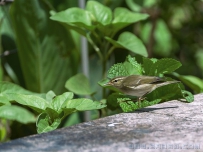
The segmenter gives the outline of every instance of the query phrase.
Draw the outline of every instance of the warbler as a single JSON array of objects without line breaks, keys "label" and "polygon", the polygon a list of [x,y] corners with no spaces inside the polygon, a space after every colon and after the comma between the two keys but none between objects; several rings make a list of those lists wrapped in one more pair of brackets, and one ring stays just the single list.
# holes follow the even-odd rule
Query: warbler
[{"label": "warbler", "polygon": [[177,83],[181,81],[174,81],[176,80],[170,81],[165,81],[163,78],[154,76],[135,75],[129,75],[131,76],[122,76],[116,77],[110,80],[106,85],[107,86],[112,86],[116,88],[126,95],[129,95],[138,97],[138,101],[140,101],[144,99],[143,97],[159,87],[174,83]]}]

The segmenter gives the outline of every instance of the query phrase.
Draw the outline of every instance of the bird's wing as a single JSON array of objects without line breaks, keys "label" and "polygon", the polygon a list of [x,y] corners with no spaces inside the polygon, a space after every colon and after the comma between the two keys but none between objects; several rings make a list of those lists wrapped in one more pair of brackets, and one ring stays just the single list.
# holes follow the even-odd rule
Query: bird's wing
[{"label": "bird's wing", "polygon": [[131,75],[133,76],[126,77],[128,78],[123,81],[123,86],[129,88],[135,88],[137,86],[144,84],[150,84],[158,82],[163,82],[163,79],[159,77],[149,76]]}]

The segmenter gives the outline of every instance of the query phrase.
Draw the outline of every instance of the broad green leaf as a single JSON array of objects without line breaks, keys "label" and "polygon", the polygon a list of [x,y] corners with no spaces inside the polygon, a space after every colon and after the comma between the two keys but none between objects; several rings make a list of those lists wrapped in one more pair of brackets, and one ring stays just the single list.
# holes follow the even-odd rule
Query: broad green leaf
[{"label": "broad green leaf", "polygon": [[[121,76],[125,76],[129,75],[127,68],[125,67],[123,63],[118,63],[116,64],[115,64],[109,69],[107,73],[107,77],[111,79],[115,77]],[[129,64],[128,64],[130,68],[133,67]]]},{"label": "broad green leaf", "polygon": [[113,93],[107,97],[107,107],[111,110],[115,110],[119,108],[120,108],[118,103],[117,100],[119,98],[121,98],[125,96],[125,95],[118,93]]},{"label": "broad green leaf", "polygon": [[24,108],[14,105],[5,105],[0,107],[0,118],[3,118],[14,121],[17,121],[24,124],[31,123],[35,122],[36,120],[34,115],[30,112]]},{"label": "broad green leaf", "polygon": [[89,95],[93,93],[93,92],[90,87],[89,81],[85,75],[81,74],[78,74],[72,77],[68,80],[67,81],[65,85],[66,88],[72,92],[79,95]]},{"label": "broad green leaf", "polygon": [[49,13],[50,9],[47,6],[44,1],[18,0],[11,4],[10,12],[13,28],[16,35],[16,42],[18,49],[18,53],[20,60],[24,78],[25,78],[26,88],[32,91],[37,92],[46,92],[52,90],[57,94],[64,91],[64,84],[67,78],[75,74],[77,70],[78,58],[78,51],[77,51],[70,33],[66,28],[59,23],[48,19],[50,15]]},{"label": "broad green leaf", "polygon": [[66,116],[71,114],[75,112],[76,112],[78,111],[74,108],[63,108],[63,116],[61,117],[62,121],[65,117],[66,119]]},{"label": "broad green leaf", "polygon": [[153,67],[154,65],[154,63],[151,59],[147,58],[143,58],[143,66],[145,73],[144,71],[145,75],[153,76],[153,75],[155,72]]},{"label": "broad green leaf", "polygon": [[170,58],[164,58],[159,60],[155,63],[155,65],[157,70],[155,74],[156,74],[156,75],[161,73],[162,74],[170,73],[174,71],[183,65],[178,61]]},{"label": "broad green leaf", "polygon": [[165,58],[158,60],[155,62],[148,60],[150,59],[144,58],[143,59],[143,65],[145,72],[146,75],[160,76],[158,75],[163,74],[170,73],[172,72],[179,68],[182,64],[178,61],[170,58]]},{"label": "broad green leaf", "polygon": [[173,73],[174,77],[175,76],[189,87],[197,93],[203,92],[203,80],[197,77],[190,75],[180,75],[177,73]]},{"label": "broad green leaf", "polygon": [[129,54],[126,58],[126,61],[130,63],[133,67],[133,70],[132,71],[136,69],[136,72],[132,74],[142,75],[143,74],[143,70],[142,65],[137,62],[135,57],[131,57]]},{"label": "broad green leaf", "polygon": [[116,41],[108,37],[106,37],[107,40],[112,43],[115,47],[119,48],[123,48],[128,50],[134,53],[138,54],[142,56],[147,57],[148,55],[147,51],[144,45],[140,39],[138,38],[133,34],[129,32],[124,32],[119,36],[118,41]]},{"label": "broad green leaf", "polygon": [[138,13],[132,12],[125,8],[117,7],[114,11],[113,16],[114,14],[114,19],[113,19],[111,27],[114,33],[115,33],[119,30],[131,24],[139,21],[144,20],[147,18],[148,18],[149,15],[145,14]]},{"label": "broad green leaf", "polygon": [[29,95],[33,94],[31,95],[36,95],[40,96],[41,95],[27,90],[23,88],[22,87],[10,82],[2,81],[0,83],[0,94],[13,93],[17,93],[22,94]]},{"label": "broad green leaf", "polygon": [[72,99],[73,97],[73,93],[71,92],[66,92],[61,95],[56,96],[53,100],[52,99],[51,105],[54,110],[58,112],[63,110],[61,109],[64,108],[66,105],[67,101]]},{"label": "broad green leaf", "polygon": [[[48,114],[50,121],[48,122],[54,122],[55,119],[59,119],[60,118],[61,120],[60,114],[58,112],[51,108],[47,107],[44,112],[46,112]],[[62,116],[63,116],[63,115],[62,114]]]},{"label": "broad green leaf", "polygon": [[86,10],[92,13],[95,18],[95,22],[98,22],[103,25],[107,25],[111,23],[112,19],[112,12],[110,8],[103,5],[96,1],[88,1],[86,6]]},{"label": "broad green leaf", "polygon": [[166,101],[175,99],[179,99],[183,97],[182,94],[180,85],[182,84],[179,83],[175,83],[173,84],[169,84],[158,88],[149,94],[147,96],[146,94],[147,100],[151,101],[157,99],[162,99],[162,101]]},{"label": "broad green leaf", "polygon": [[10,105],[10,101],[13,99],[8,98],[11,96],[8,96],[12,93],[26,95],[34,95],[40,97],[45,98],[44,95],[45,94],[40,94],[29,91],[15,84],[8,82],[1,81],[0,84],[0,104],[3,104]]},{"label": "broad green leaf", "polygon": [[8,98],[4,95],[0,94],[0,106],[3,105],[11,105],[9,98]]},{"label": "broad green leaf", "polygon": [[126,61],[123,63],[119,63],[115,64],[108,70],[107,77],[111,79],[115,77],[122,76],[136,75],[140,75],[142,74],[142,70],[141,65],[137,63],[138,62],[134,60],[129,58],[130,57],[127,57],[127,61]]},{"label": "broad green leaf", "polygon": [[52,90],[51,90],[47,92],[46,96],[46,100],[50,102],[51,102],[56,95]]},{"label": "broad green leaf", "polygon": [[41,113],[38,118],[36,123],[37,129],[37,131],[38,133],[42,133],[54,130],[58,127],[61,122],[61,120],[59,119],[55,119],[54,122],[53,121],[50,125],[49,115],[46,113]]},{"label": "broad green leaf", "polygon": [[106,105],[104,105],[97,101],[93,101],[89,99],[83,98],[78,98],[80,99],[76,99],[70,100],[68,101],[67,104],[66,108],[74,108],[78,110],[79,111],[84,111],[89,110],[100,109],[106,107]]},{"label": "broad green leaf", "polygon": [[92,18],[91,20],[91,14],[89,12],[79,8],[75,7],[71,8],[70,8],[64,11],[62,11],[58,13],[57,13],[50,17],[50,19],[61,22],[65,23],[69,25],[74,25],[78,27],[83,28],[90,30],[92,30],[94,27],[91,22]]},{"label": "broad green leaf", "polygon": [[7,93],[6,96],[11,102],[12,100],[17,102],[18,103],[29,107],[38,112],[41,112],[45,110],[47,106],[48,107],[49,106],[48,102],[44,99],[34,95],[26,95],[15,93]]}]

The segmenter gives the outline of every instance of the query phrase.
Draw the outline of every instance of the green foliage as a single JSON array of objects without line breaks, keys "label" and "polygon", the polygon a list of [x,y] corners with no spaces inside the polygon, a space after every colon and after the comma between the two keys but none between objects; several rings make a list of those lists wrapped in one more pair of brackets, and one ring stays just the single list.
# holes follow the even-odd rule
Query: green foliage
[{"label": "green foliage", "polygon": [[75,93],[75,94],[82,95],[91,95],[93,92],[91,90],[89,81],[85,75],[81,74],[78,74],[72,77],[68,80],[67,81],[65,85],[66,88],[71,91]]},{"label": "green foliage", "polygon": [[66,92],[61,95],[55,95],[54,91],[49,91],[46,95],[33,93],[22,88],[14,84],[6,82],[1,82],[0,87],[1,93],[0,95],[2,100],[1,101],[2,106],[0,106],[0,118],[5,118],[10,120],[14,120],[25,124],[35,122],[35,115],[30,112],[24,108],[10,104],[16,102],[19,104],[32,109],[39,114],[36,124],[38,133],[41,133],[53,130],[57,128],[65,117],[70,114],[77,111],[82,111],[98,109],[104,108],[106,105],[96,101],[93,102],[92,100],[83,98],[73,99],[73,92]]},{"label": "green foliage", "polygon": [[159,60],[150,59],[146,58],[143,58],[143,66],[145,73],[145,75],[158,76],[161,74],[171,73],[172,72],[179,68],[181,65],[182,64],[178,61],[173,59],[168,58],[164,58]]},{"label": "green foliage", "polygon": [[13,105],[5,105],[0,107],[0,118],[2,118],[14,121],[14,120],[24,124],[31,123],[35,122],[36,120],[34,115],[29,111],[21,107]]},{"label": "green foliage", "polygon": [[128,56],[126,61],[123,63],[118,63],[113,66],[108,70],[107,77],[112,79],[113,78],[119,76],[137,75],[142,75],[143,72],[142,65],[138,63],[135,59],[130,57],[131,56]]},{"label": "green foliage", "polygon": [[147,57],[148,55],[147,51],[143,44],[141,40],[139,39],[133,34],[129,32],[123,32],[119,37],[117,41],[114,40],[108,37],[105,38],[114,45],[114,47],[127,49],[128,50],[140,55],[143,56]]},{"label": "green foliage", "polygon": [[179,74],[174,72],[173,75],[183,82],[193,90],[194,90],[195,93],[198,93],[203,92],[203,82],[200,78],[190,75],[186,75],[188,76],[184,75],[179,75]]},{"label": "green foliage", "polygon": [[[156,104],[162,102],[174,99],[184,98],[187,102],[192,102],[194,99],[193,95],[189,92],[184,90],[184,88],[181,84],[177,83],[173,83],[175,84],[171,84],[164,86],[160,87],[148,94],[144,100],[145,101],[135,102],[136,100],[132,99],[125,95],[121,95],[120,93],[115,93],[111,95],[107,98],[107,104],[111,110],[115,110],[118,106],[118,104],[119,104],[123,111],[126,112],[132,111],[137,109]],[[138,75],[138,73],[129,73],[129,70],[136,71],[144,71],[144,75],[157,76],[172,72],[177,69],[181,66],[180,62],[173,59],[165,58],[159,60],[144,58],[143,56],[143,62],[142,64],[138,64],[138,63],[135,58],[128,56],[126,61],[123,63],[116,64],[111,67],[108,72],[108,75],[112,78],[119,76],[128,76],[133,74]],[[100,84],[101,86],[105,87],[105,82],[107,81],[101,81]],[[132,67],[125,66],[126,64],[127,62]],[[140,76],[143,73],[139,73]],[[134,65],[138,65],[140,66],[133,66]]]},{"label": "green foliage", "polygon": [[[126,32],[122,33],[117,41],[113,40],[114,35],[120,30],[129,25],[136,22],[146,19],[149,16],[146,14],[136,13],[132,12],[125,8],[119,8],[121,7],[116,8],[113,12],[107,7],[95,1],[88,1],[85,10],[77,8],[70,8],[64,11],[55,14],[50,17],[53,20],[58,21],[63,23],[70,29],[74,30],[80,34],[86,37],[89,42],[93,47],[98,54],[101,60],[106,63],[108,58],[115,48],[124,48],[134,53],[142,55],[147,57],[147,52],[142,42],[135,36],[131,32]],[[110,48],[108,47],[110,42],[113,46]]]},{"label": "green foliage", "polygon": [[[16,42],[18,49],[18,53],[25,82],[27,88],[32,91],[44,93],[52,89],[57,93],[62,93],[64,90],[64,84],[67,78],[71,76],[76,73],[77,69],[77,56],[78,52],[76,49],[71,33],[58,23],[48,19],[49,15],[50,8],[47,7],[45,2],[41,1],[23,0],[14,1],[14,2],[11,6],[10,11],[11,19],[16,37]],[[72,66],[72,68],[68,67]]]}]

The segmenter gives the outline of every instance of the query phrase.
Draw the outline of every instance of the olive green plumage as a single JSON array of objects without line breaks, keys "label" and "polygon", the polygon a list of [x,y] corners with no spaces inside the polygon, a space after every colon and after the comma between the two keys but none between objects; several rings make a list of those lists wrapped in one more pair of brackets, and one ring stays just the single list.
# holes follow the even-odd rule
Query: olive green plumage
[{"label": "olive green plumage", "polygon": [[159,87],[173,83],[177,83],[180,81],[166,81],[163,79],[159,77],[152,76],[136,75],[131,75],[129,76],[124,76],[116,77],[110,80],[106,85],[109,85],[114,87],[118,89],[123,93],[127,95],[135,96],[139,97],[139,100],[144,96]]}]

